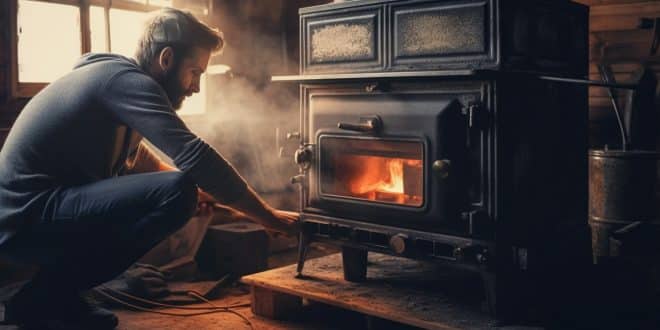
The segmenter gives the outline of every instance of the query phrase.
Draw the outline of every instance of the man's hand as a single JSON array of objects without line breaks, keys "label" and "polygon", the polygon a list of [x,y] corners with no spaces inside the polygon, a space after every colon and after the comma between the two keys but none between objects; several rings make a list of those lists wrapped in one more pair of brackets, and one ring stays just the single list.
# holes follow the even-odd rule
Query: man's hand
[{"label": "man's hand", "polygon": [[217,202],[211,195],[198,188],[198,195],[197,210],[195,214],[197,216],[204,217],[213,215],[214,209],[213,205]]},{"label": "man's hand", "polygon": [[286,211],[280,210],[272,210],[271,215],[263,224],[267,230],[291,236],[297,235],[300,231],[300,223],[299,221],[300,217],[299,213],[295,212]]}]

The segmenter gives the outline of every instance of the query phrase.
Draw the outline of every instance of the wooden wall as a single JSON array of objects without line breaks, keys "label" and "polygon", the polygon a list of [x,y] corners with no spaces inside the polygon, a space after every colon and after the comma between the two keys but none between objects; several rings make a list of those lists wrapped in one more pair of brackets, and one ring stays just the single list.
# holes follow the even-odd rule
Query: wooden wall
[{"label": "wooden wall", "polygon": [[[645,17],[651,18],[660,17],[660,1],[656,0],[576,0],[590,6],[590,58],[589,79],[600,80],[597,68],[597,63],[606,63],[610,64],[617,81],[630,81],[633,72],[639,69],[641,63],[646,62],[655,72],[660,79],[660,54],[653,56],[648,56],[653,32],[651,28],[646,30],[638,27],[640,18]],[[613,145],[619,144],[619,139],[613,107],[605,89],[596,87],[592,87],[589,92],[590,112],[590,143],[592,147],[601,147],[606,144]],[[660,98],[656,102],[660,106]]]}]

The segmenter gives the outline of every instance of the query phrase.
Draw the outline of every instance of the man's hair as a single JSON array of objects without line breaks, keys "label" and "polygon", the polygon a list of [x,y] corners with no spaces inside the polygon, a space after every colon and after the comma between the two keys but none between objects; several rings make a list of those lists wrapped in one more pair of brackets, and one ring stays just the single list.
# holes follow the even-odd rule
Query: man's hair
[{"label": "man's hair", "polygon": [[224,39],[222,33],[218,30],[210,27],[199,20],[189,12],[171,8],[165,8],[152,14],[147,21],[144,32],[139,41],[135,56],[138,63],[143,70],[148,71],[157,55],[166,47],[172,47],[176,56],[180,60],[189,55],[189,53],[194,47],[198,47],[209,50],[213,53],[217,53],[221,51],[224,46]]}]

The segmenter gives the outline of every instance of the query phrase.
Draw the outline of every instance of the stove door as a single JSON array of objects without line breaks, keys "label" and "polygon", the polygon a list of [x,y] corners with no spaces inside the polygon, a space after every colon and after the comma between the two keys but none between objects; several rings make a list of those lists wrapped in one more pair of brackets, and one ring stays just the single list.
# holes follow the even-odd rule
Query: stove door
[{"label": "stove door", "polygon": [[459,214],[469,208],[468,175],[467,117],[463,114],[464,103],[480,97],[480,90],[469,92],[404,88],[381,91],[365,91],[364,86],[356,88],[316,88],[307,85],[304,89],[306,110],[303,115],[304,137],[312,146],[313,160],[308,172],[308,186],[303,197],[304,211],[309,214],[313,213],[386,225],[462,232],[466,230]]}]

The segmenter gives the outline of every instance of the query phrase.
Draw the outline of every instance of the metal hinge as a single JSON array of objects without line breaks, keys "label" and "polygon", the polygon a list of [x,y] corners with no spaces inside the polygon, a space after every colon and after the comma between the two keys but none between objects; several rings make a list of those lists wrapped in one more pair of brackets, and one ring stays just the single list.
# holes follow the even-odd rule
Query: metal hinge
[{"label": "metal hinge", "polygon": [[469,128],[484,129],[489,126],[489,118],[488,113],[482,103],[478,102],[470,102],[467,106],[462,107],[462,112],[467,118],[467,124]]},{"label": "metal hinge", "polygon": [[493,231],[492,224],[492,220],[486,211],[479,209],[467,211],[461,213],[461,219],[466,222],[467,222],[470,235],[479,236],[487,233]]},{"label": "metal hinge", "polygon": [[480,130],[484,130],[490,126],[490,119],[489,114],[487,110],[481,102],[471,102],[462,108],[462,114],[466,116],[466,123],[467,127],[466,134],[466,146],[469,148],[471,145],[471,134],[474,129]]}]

